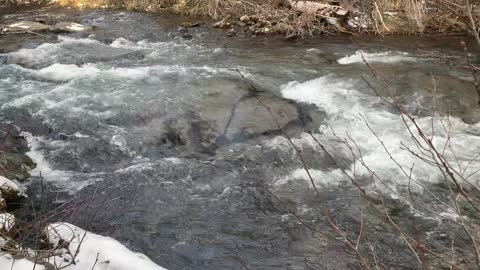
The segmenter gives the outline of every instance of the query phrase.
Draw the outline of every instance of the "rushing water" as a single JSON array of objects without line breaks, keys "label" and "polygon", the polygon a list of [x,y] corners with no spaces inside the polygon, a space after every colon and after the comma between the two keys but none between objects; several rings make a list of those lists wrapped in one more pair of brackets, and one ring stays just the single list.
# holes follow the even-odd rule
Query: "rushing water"
[{"label": "rushing water", "polygon": [[[446,155],[457,160],[462,169],[480,152],[480,132],[476,94],[471,84],[469,74],[462,70],[463,54],[456,47],[460,39],[427,39],[359,39],[355,45],[347,39],[326,38],[308,41],[286,42],[271,38],[240,38],[228,39],[202,28],[192,30],[193,40],[183,40],[174,28],[182,21],[134,13],[97,11],[28,11],[2,16],[5,22],[50,16],[72,19],[97,28],[89,34],[13,37],[2,36],[1,47],[8,59],[7,64],[0,67],[0,121],[13,121],[25,130],[31,144],[30,155],[38,165],[30,181],[33,191],[41,173],[44,181],[53,185],[58,202],[83,193],[89,199],[82,202],[103,209],[90,227],[96,232],[107,234],[148,255],[159,264],[170,269],[344,269],[353,265],[341,244],[328,238],[317,239],[278,203],[269,192],[274,194],[308,221],[324,227],[311,187],[298,156],[278,130],[264,107],[248,95],[248,85],[242,80],[236,68],[260,91],[265,103],[272,108],[287,132],[305,156],[325,204],[337,221],[348,230],[358,225],[358,195],[341,170],[355,171],[360,178],[369,176],[359,163],[352,164],[351,155],[340,140],[349,137],[356,142],[366,162],[386,183],[379,189],[390,198],[399,199],[406,190],[408,181],[367,126],[366,121],[402,166],[409,169],[415,163],[411,177],[429,186],[437,186],[442,177],[437,170],[417,160],[400,145],[413,146],[409,135],[399,115],[374,94],[361,77],[369,73],[362,60],[361,53],[385,75],[396,95],[416,117],[419,124],[429,134],[434,133],[438,146],[450,139],[456,158],[448,150]],[[408,252],[396,250],[393,242],[385,251],[389,265],[409,268],[413,262]],[[306,131],[311,130],[339,162],[334,165]],[[475,161],[468,166],[466,175],[478,171],[480,163]],[[402,214],[404,218],[426,215],[411,211],[407,208]],[[438,88],[433,99],[432,75]],[[414,192],[422,195],[423,188],[415,185]],[[434,230],[437,220],[424,225]],[[366,189],[373,192],[373,186],[365,182]],[[448,137],[442,123],[451,131]],[[435,118],[431,119],[433,104]],[[448,218],[451,213],[440,213]]]}]

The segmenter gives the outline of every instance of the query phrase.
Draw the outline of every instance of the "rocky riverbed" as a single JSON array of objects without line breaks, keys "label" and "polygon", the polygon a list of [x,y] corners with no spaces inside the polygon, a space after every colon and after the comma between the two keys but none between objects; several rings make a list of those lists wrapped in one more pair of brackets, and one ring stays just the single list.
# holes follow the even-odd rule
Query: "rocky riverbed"
[{"label": "rocky riverbed", "polygon": [[[450,138],[457,157],[447,153],[449,160],[456,160],[465,173],[474,173],[480,166],[474,158],[478,152],[479,126],[478,97],[459,44],[462,38],[410,37],[394,38],[362,37],[352,41],[344,37],[286,41],[281,37],[239,35],[229,38],[206,22],[185,31],[187,19],[122,11],[48,9],[1,12],[2,24],[9,25],[24,21],[42,21],[49,26],[66,20],[85,26],[87,31],[7,34],[1,36],[0,120],[12,122],[22,130],[30,148],[27,154],[37,165],[28,179],[28,194],[36,210],[49,211],[69,205],[61,219],[97,233],[115,238],[131,249],[144,253],[158,264],[170,269],[340,269],[359,268],[357,260],[324,218],[326,208],[334,221],[351,237],[355,238],[364,223],[363,253],[372,246],[382,264],[391,269],[412,269],[418,264],[410,250],[377,210],[384,210],[406,231],[427,244],[449,246],[453,238],[460,246],[469,242],[454,214],[445,211],[421,188],[415,185],[413,195],[440,214],[436,215],[415,208],[408,202],[409,183],[365,124],[365,119],[394,157],[407,166],[415,164],[411,174],[437,197],[445,198],[447,189],[441,180],[441,173],[406,153],[403,145],[414,147],[400,116],[367,86],[362,77],[371,78],[362,60],[362,55],[386,77],[393,92],[424,128],[440,143]],[[377,190],[343,142],[350,138],[354,139],[364,158],[385,182]],[[12,155],[25,154],[27,148],[17,133],[10,138]],[[344,174],[357,171],[359,181],[369,195],[360,199],[357,189]],[[434,268],[448,266],[449,250],[428,261]],[[320,192],[316,197],[298,153],[303,155]],[[459,248],[457,252],[464,258],[471,258],[468,250]],[[457,264],[468,269],[472,260],[465,259]],[[335,162],[311,136],[309,132],[329,151]],[[293,150],[285,134],[300,150]],[[376,203],[365,205],[366,198]],[[25,164],[22,156],[16,164]]]}]

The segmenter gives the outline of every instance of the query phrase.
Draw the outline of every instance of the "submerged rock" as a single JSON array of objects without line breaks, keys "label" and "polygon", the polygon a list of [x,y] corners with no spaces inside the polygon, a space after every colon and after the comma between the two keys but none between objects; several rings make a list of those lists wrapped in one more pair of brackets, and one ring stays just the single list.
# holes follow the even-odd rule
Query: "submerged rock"
[{"label": "submerged rock", "polygon": [[[265,108],[255,97],[251,96],[243,99],[237,104],[235,109],[233,110],[231,120],[225,131],[225,137],[230,140],[234,140],[242,138],[248,138],[263,135],[274,134],[280,132],[280,129],[287,129],[292,124],[295,126],[301,122],[299,119],[300,114],[297,107],[294,103],[282,98],[274,96],[261,96],[257,97],[269,108]],[[271,112],[278,122],[278,126],[272,118]]]},{"label": "submerged rock", "polygon": [[250,17],[248,15],[245,15],[241,16],[239,20],[241,20],[239,21],[246,24],[250,22]]},{"label": "submerged rock", "polygon": [[192,39],[193,37],[191,34],[187,33],[183,33],[182,36],[183,39]]},{"label": "submerged rock", "polygon": [[3,66],[8,61],[8,57],[5,55],[0,55],[0,66]]}]

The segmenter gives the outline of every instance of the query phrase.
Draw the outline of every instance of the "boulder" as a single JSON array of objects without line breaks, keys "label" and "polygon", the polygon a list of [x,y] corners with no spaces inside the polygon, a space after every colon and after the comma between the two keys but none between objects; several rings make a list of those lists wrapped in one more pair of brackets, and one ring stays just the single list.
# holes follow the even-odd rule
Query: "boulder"
[{"label": "boulder", "polygon": [[225,131],[225,137],[229,140],[233,141],[242,138],[247,138],[265,134],[269,134],[279,132],[279,128],[286,129],[290,124],[301,125],[299,118],[300,115],[297,106],[293,103],[283,98],[269,95],[263,96],[264,95],[257,97],[267,106],[278,122],[279,126],[276,125],[267,109],[262,106],[256,98],[252,96],[247,98],[243,98],[236,106],[232,112],[231,120]]},{"label": "boulder", "polygon": [[201,25],[201,23],[197,22],[193,23],[189,22],[185,22],[181,24],[181,27],[186,28],[190,28],[197,27]]},{"label": "boulder", "polygon": [[21,136],[20,131],[16,126],[9,124],[7,125],[0,125],[0,175],[10,179],[15,179],[20,181],[25,180],[30,176],[29,171],[36,167],[31,159],[25,154],[28,150],[28,145],[25,139]]},{"label": "boulder", "polygon": [[[198,120],[202,125],[197,125],[196,131],[186,135],[189,144],[196,140],[196,145],[202,145],[208,148],[215,146],[227,144],[234,141],[240,141],[261,136],[277,135],[281,132],[270,114],[262,104],[260,104],[256,97],[251,95],[251,91],[243,80],[231,79],[217,79],[213,80],[206,80],[200,83],[202,88],[207,90],[202,92],[203,97],[199,105],[200,109],[196,116]],[[295,135],[302,131],[304,126],[309,121],[304,116],[305,113],[300,105],[276,95],[271,94],[269,90],[260,85],[255,85],[256,88],[260,89],[257,94],[259,99],[269,108],[278,121],[281,128],[290,135]]]},{"label": "boulder", "polygon": [[232,25],[228,20],[228,18],[225,18],[221,20],[222,21],[217,22],[212,26],[216,28],[226,29],[231,27]]},{"label": "boulder", "polygon": [[5,200],[6,202],[11,201],[17,200],[20,198],[25,196],[24,191],[26,190],[23,186],[16,182],[12,180],[6,178],[2,176],[0,176],[0,192],[1,198]]},{"label": "boulder", "polygon": [[248,25],[247,24],[240,21],[236,22],[236,25],[240,27],[244,27]]},{"label": "boulder", "polygon": [[273,25],[267,20],[262,19],[260,20],[259,20],[257,24],[260,26],[258,27],[269,27]]},{"label": "boulder", "polygon": [[239,21],[246,24],[250,22],[250,17],[248,15],[245,15],[241,16],[239,20],[241,20]]}]

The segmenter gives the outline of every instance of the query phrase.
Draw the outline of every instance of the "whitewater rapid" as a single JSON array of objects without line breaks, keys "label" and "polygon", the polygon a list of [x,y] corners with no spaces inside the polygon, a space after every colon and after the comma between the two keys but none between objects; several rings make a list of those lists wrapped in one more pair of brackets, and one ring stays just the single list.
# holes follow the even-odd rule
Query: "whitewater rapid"
[{"label": "whitewater rapid", "polygon": [[[219,53],[218,48],[209,49],[201,46],[175,42],[151,42],[145,41],[133,42],[120,37],[107,45],[93,39],[79,39],[59,36],[59,43],[45,43],[31,49],[23,49],[7,54],[10,63],[0,68],[3,75],[0,85],[4,92],[1,109],[6,110],[24,109],[41,118],[44,124],[60,130],[73,138],[81,137],[105,140],[114,148],[134,158],[141,158],[135,150],[132,133],[143,131],[105,123],[109,119],[136,112],[140,114],[146,109],[149,115],[172,110],[178,112],[178,107],[195,105],[195,89],[190,86],[191,91],[172,91],[171,86],[176,90],[182,80],[186,83],[215,76],[234,76],[236,72],[226,67],[219,67],[204,65],[185,65],[173,64],[187,50],[200,56],[210,53]],[[384,188],[385,192],[399,192],[404,189],[408,181],[397,166],[389,157],[377,139],[366,126],[366,121],[405,170],[414,166],[412,177],[417,181],[435,183],[441,180],[440,171],[421,162],[401,147],[402,143],[413,148],[409,133],[399,115],[391,110],[372,92],[358,91],[366,87],[361,79],[327,73],[314,79],[303,81],[291,81],[280,86],[283,97],[299,102],[312,104],[327,114],[328,120],[316,130],[334,153],[338,152],[348,155],[343,147],[328,142],[337,139],[333,134],[333,130],[341,139],[350,138],[357,143],[366,162],[389,186]],[[480,149],[478,125],[468,125],[456,117],[434,116],[434,141],[440,148],[450,136],[451,149],[445,152],[450,160],[456,155],[460,169],[464,168]],[[28,137],[32,145],[30,155],[38,164],[37,172],[43,171],[43,176],[48,180],[59,182],[68,182],[70,177],[78,173],[60,169],[56,174],[42,153],[47,146],[50,155],[75,142],[53,140],[44,136]],[[372,53],[357,51],[336,60],[340,65],[363,64],[362,53],[368,62],[375,64],[389,64],[418,61],[407,52],[391,51]],[[140,50],[144,56],[131,65],[131,60],[120,58],[81,64],[72,64],[86,55],[93,48],[95,54],[103,51],[120,49],[119,55]],[[319,172],[319,181],[336,185],[346,180],[337,170]],[[427,134],[432,132],[432,117],[421,117],[416,119]],[[356,167],[356,173],[364,176],[368,174],[357,161],[351,165],[351,172]],[[480,163],[474,160],[464,173],[468,175],[480,168]],[[242,67],[248,78],[255,79],[254,70]],[[101,178],[102,172],[96,172],[95,178],[82,181],[91,184]],[[303,172],[299,169],[292,173],[292,177],[299,177]],[[176,84],[164,83],[173,76],[177,80]],[[85,185],[77,182],[72,190],[78,190]],[[168,57],[171,63],[159,64]],[[448,135],[442,125],[448,124]],[[158,109],[155,103],[162,104]]]}]

